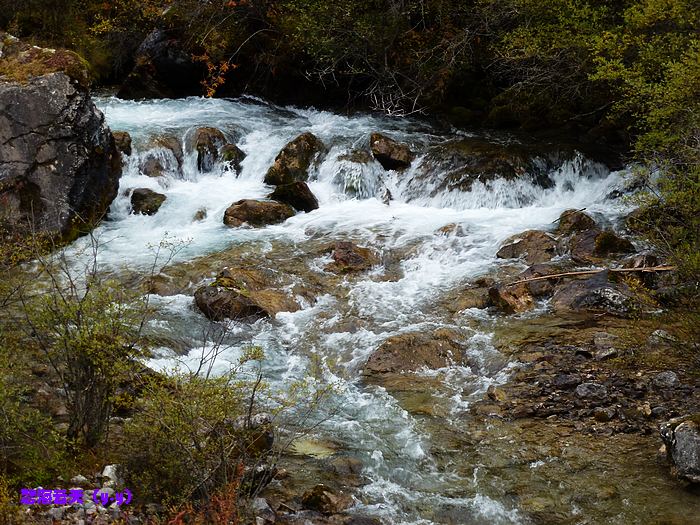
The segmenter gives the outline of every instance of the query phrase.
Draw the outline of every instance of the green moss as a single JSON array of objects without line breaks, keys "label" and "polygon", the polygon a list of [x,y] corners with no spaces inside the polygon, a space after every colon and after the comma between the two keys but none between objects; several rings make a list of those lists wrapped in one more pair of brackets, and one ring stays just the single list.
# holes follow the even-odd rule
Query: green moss
[{"label": "green moss", "polygon": [[63,72],[83,86],[88,87],[90,82],[89,67],[88,63],[75,52],[60,49],[56,50],[25,46],[21,50],[3,57],[0,61],[0,76],[6,80],[24,83],[33,78],[57,72]]}]

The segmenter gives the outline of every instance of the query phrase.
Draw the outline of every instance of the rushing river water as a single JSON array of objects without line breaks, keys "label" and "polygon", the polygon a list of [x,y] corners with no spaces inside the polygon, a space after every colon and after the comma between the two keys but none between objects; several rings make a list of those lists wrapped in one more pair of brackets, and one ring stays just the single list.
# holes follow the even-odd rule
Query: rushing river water
[{"label": "rushing river water", "polygon": [[[607,196],[623,182],[622,176],[578,155],[551,166],[545,186],[525,176],[513,181],[475,182],[469,191],[440,188],[441,173],[431,173],[422,154],[427,148],[467,135],[436,130],[420,122],[363,115],[347,117],[311,109],[279,108],[255,99],[128,102],[105,97],[97,102],[112,130],[126,130],[133,136],[135,151],[126,165],[118,197],[112,206],[110,217],[96,232],[104,244],[99,260],[107,268],[146,269],[152,261],[153,247],[166,237],[187,242],[177,253],[175,263],[238,248],[274,262],[283,273],[286,265],[306,265],[308,273],[321,272],[328,256],[307,254],[321,241],[348,240],[377,250],[393,268],[390,276],[381,268],[347,280],[298,311],[250,324],[234,323],[230,347],[221,360],[234,360],[246,344],[256,343],[265,349],[264,376],[281,392],[289,382],[306,377],[309,369],[321,370],[320,380],[337,384],[333,398],[319,408],[325,419],[314,433],[313,438],[361,461],[368,483],[360,488],[353,512],[380,517],[388,523],[526,523],[527,519],[495,479],[483,479],[479,469],[449,438],[460,430],[470,401],[481,398],[489,385],[505,382],[513,366],[492,344],[493,315],[481,310],[452,311],[444,306],[448,293],[505,263],[494,256],[503,239],[527,229],[548,229],[564,209],[585,208],[600,221],[614,223],[625,207]],[[225,209],[239,199],[265,197],[271,190],[262,180],[282,146],[305,130],[313,132],[330,150],[311,175],[309,186],[320,202],[319,210],[299,214],[282,224],[258,229],[231,229],[221,223]],[[389,336],[444,327],[458,330],[469,350],[471,364],[422,373],[429,390],[408,399],[362,381],[361,370],[369,355]],[[182,138],[199,126],[218,127],[247,154],[239,176],[219,168],[208,174],[198,173],[194,155],[186,155],[182,173],[170,172],[155,179],[141,174],[138,167],[150,137],[166,132]],[[385,172],[377,162],[356,163],[338,158],[356,149],[366,149],[370,132],[379,131],[411,145],[418,156],[406,173]],[[157,327],[187,339],[203,321],[189,294],[155,299],[164,309]],[[145,187],[165,194],[168,198],[155,216],[130,215],[128,188]],[[438,235],[435,231],[454,222],[462,227],[459,235]],[[152,365],[166,366],[174,361],[166,347]],[[167,166],[176,166],[164,150],[156,152]],[[386,206],[381,198],[388,188],[394,199]],[[192,217],[203,208],[207,218],[195,222]],[[192,359],[199,355],[192,337]]]}]

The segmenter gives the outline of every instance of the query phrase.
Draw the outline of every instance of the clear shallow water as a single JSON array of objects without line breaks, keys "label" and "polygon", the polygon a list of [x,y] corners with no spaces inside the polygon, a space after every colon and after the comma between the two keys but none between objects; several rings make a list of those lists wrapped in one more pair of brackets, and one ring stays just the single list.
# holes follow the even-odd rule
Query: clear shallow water
[{"label": "clear shallow water", "polygon": [[[449,462],[434,455],[443,445],[425,418],[405,410],[400,401],[383,388],[364,384],[359,374],[369,355],[389,336],[444,327],[455,329],[469,347],[470,364],[420,374],[437,386],[429,393],[441,414],[440,425],[457,430],[471,399],[480,398],[490,384],[505,382],[512,367],[493,347],[488,313],[467,310],[456,316],[439,306],[447,293],[504,263],[494,257],[502,240],[528,229],[550,228],[564,209],[585,208],[603,221],[614,221],[624,210],[620,204],[605,197],[622,183],[622,175],[579,157],[554,168],[550,174],[551,186],[547,190],[528,180],[476,182],[469,192],[440,191],[430,177],[424,177],[421,154],[405,173],[385,172],[378,163],[358,164],[337,158],[356,149],[366,149],[371,131],[382,131],[419,151],[457,137],[417,122],[364,115],[346,117],[312,109],[278,108],[256,99],[229,100],[196,98],[173,101],[130,102],[104,98],[97,102],[111,128],[131,133],[135,151],[127,163],[109,219],[95,231],[104,245],[100,253],[100,263],[108,269],[147,269],[153,260],[153,247],[165,238],[186,242],[175,258],[178,262],[237,247],[255,251],[260,261],[268,254],[282,272],[285,261],[305,260],[310,272],[322,272],[324,258],[306,254],[320,240],[350,240],[399,259],[397,278],[381,278],[381,269],[347,281],[303,309],[250,325],[234,324],[228,349],[218,366],[235,361],[245,344],[256,343],[265,349],[264,375],[281,393],[291,381],[307,377],[312,366],[321,371],[319,381],[336,383],[337,391],[313,416],[324,421],[315,434],[362,461],[369,484],[361,488],[355,511],[381,517],[388,523],[524,523],[522,513],[490,483],[465,475],[459,450]],[[329,153],[311,175],[309,186],[320,202],[320,209],[263,229],[230,229],[221,223],[225,209],[239,199],[265,197],[271,190],[262,179],[281,147],[304,130],[314,133],[329,147]],[[197,173],[195,157],[186,154],[182,174],[172,171],[157,179],[140,174],[138,167],[150,137],[166,132],[182,138],[198,126],[218,127],[247,154],[238,177],[220,167],[210,174]],[[165,310],[157,329],[185,334],[203,325],[203,316],[193,309],[191,296],[154,298]],[[165,194],[168,198],[155,216],[129,215],[129,188],[146,187]],[[453,222],[463,227],[464,235],[436,235],[438,229]],[[151,364],[159,368],[174,362],[166,347],[162,356]],[[394,199],[387,207],[380,197],[389,188]],[[204,221],[192,221],[199,209],[208,210]],[[192,342],[192,353],[183,359],[196,359],[200,352]],[[176,165],[164,150],[158,152],[167,164]],[[86,240],[75,243],[76,253]]]}]

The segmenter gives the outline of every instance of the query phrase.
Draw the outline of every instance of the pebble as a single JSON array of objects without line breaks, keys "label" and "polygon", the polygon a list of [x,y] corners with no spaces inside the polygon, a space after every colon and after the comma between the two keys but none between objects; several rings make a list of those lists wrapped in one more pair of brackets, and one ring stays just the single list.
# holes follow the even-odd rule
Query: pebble
[{"label": "pebble", "polygon": [[576,387],[576,395],[581,398],[594,399],[604,399],[608,393],[608,389],[603,385],[599,383],[589,382],[587,383],[582,383]]},{"label": "pebble", "polygon": [[70,483],[78,487],[83,487],[89,483],[89,480],[84,476],[79,474],[70,479]]}]

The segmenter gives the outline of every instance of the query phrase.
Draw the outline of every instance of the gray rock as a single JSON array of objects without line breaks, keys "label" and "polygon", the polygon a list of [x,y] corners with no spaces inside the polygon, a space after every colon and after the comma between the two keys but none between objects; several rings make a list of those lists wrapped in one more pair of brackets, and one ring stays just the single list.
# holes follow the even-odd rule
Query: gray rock
[{"label": "gray rock", "polygon": [[274,511],[270,506],[267,501],[263,498],[255,498],[252,503],[251,507],[253,511],[256,515],[256,519],[262,519],[264,523],[274,523],[276,520],[276,515]]},{"label": "gray rock", "polygon": [[660,427],[661,436],[665,444],[668,457],[672,464],[672,472],[680,479],[694,483],[700,483],[700,414],[696,414],[673,419]]},{"label": "gray rock", "polygon": [[577,374],[560,374],[555,376],[552,382],[552,385],[557,388],[566,389],[570,389],[580,384],[581,382],[581,376]]},{"label": "gray rock", "polygon": [[0,199],[3,205],[0,209],[0,221],[23,232],[30,228],[36,232],[68,240],[75,238],[82,229],[88,229],[101,219],[117,194],[119,178],[121,174],[121,157],[111,132],[104,123],[104,116],[95,106],[87,90],[61,72],[33,78],[24,84],[8,82],[0,84]]},{"label": "gray rock", "polygon": [[676,373],[672,371],[666,371],[660,373],[655,376],[652,380],[653,385],[658,388],[672,388],[676,387],[680,385],[680,381]]},{"label": "gray rock", "polygon": [[63,519],[65,512],[65,507],[54,507],[50,509],[49,509],[47,513],[49,517],[53,520],[59,521]]},{"label": "gray rock", "polygon": [[605,398],[608,394],[608,389],[603,385],[599,383],[587,382],[588,383],[583,383],[578,386],[575,391],[577,396],[581,398],[588,399],[601,400]]},{"label": "gray rock", "polygon": [[121,466],[117,464],[113,464],[109,465],[106,465],[103,470],[101,475],[108,480],[112,481],[118,484],[123,484],[123,480],[120,474]]},{"label": "gray rock", "polygon": [[623,283],[609,282],[608,271],[603,271],[586,280],[574,280],[566,283],[559,287],[552,298],[552,305],[557,312],[578,311],[600,311],[623,316],[629,314],[634,303],[634,297],[632,291]]},{"label": "gray rock", "polygon": [[88,485],[89,484],[89,480],[84,476],[79,474],[71,478],[70,483],[78,487],[84,487]]},{"label": "gray rock", "polygon": [[665,345],[669,345],[677,341],[677,339],[667,331],[660,329],[656,329],[649,337],[647,342],[650,346]]}]

